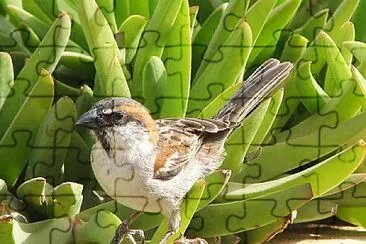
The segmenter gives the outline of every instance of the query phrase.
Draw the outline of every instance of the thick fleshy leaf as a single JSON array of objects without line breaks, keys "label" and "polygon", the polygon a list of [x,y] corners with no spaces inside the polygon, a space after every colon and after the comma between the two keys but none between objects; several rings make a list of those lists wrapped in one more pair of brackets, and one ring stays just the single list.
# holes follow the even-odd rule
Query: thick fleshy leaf
[{"label": "thick fleshy leaf", "polygon": [[141,37],[148,20],[147,19],[146,17],[138,15],[132,15],[127,18],[121,25],[118,31],[123,33],[123,42],[121,46],[119,45],[120,48],[125,48],[125,63],[127,64],[131,63],[137,51],[139,43]]},{"label": "thick fleshy leaf", "polygon": [[142,92],[144,99],[144,106],[148,108],[151,113],[154,117],[159,117],[159,113],[161,112],[161,103],[159,103],[159,100],[164,99],[164,92],[166,91],[168,79],[166,70],[162,61],[159,57],[153,56],[149,60],[145,65],[144,71],[143,75]]},{"label": "thick fleshy leaf", "polygon": [[231,176],[231,171],[225,170],[221,170],[207,176],[205,179],[206,183],[205,188],[202,194],[199,205],[196,210],[200,210],[202,209],[208,205],[225,189],[228,182]]},{"label": "thick fleshy leaf", "polygon": [[238,174],[240,171],[244,169],[243,166],[244,157],[258,130],[269,108],[272,99],[267,99],[258,106],[259,107],[245,119],[242,126],[234,131],[229,137],[225,144],[226,156],[222,166],[223,169],[230,169],[234,175]]},{"label": "thick fleshy leaf", "polygon": [[361,73],[365,78],[366,74],[366,43],[354,41],[343,42],[344,47],[348,49],[356,59],[360,62],[359,67],[358,67]]},{"label": "thick fleshy leaf", "polygon": [[[2,125],[0,128],[0,138],[4,135],[5,131],[13,120],[27,96],[24,96],[24,91],[29,92],[33,87],[40,76],[42,67],[52,73],[56,66],[64,50],[70,34],[71,22],[67,14],[62,13],[55,21],[47,33],[47,34],[37,49],[26,63],[22,70],[17,77],[14,83],[13,90],[11,93],[15,92],[15,96],[9,96],[0,112],[0,124]],[[42,95],[51,96],[54,94],[52,93]]]},{"label": "thick fleshy leaf", "polygon": [[[4,179],[9,186],[13,186],[26,164],[29,157],[38,127],[51,106],[53,99],[53,92],[54,90],[52,76],[45,70],[41,70],[41,76],[30,89],[30,84],[21,80],[16,81],[13,89],[14,95],[12,98],[16,97],[19,102],[19,106],[13,115],[11,124],[5,128],[6,130],[0,142],[0,155],[1,159],[0,170],[0,178]],[[6,115],[10,115],[9,109],[7,109]],[[0,111],[6,111],[4,108]],[[8,106],[6,102],[4,106]]]},{"label": "thick fleshy leaf", "polygon": [[328,17],[329,9],[323,9],[311,17],[303,26],[296,30],[295,29],[295,33],[297,33],[303,36],[311,42],[312,41],[313,41],[319,32],[319,31],[324,29],[326,22]]},{"label": "thick fleshy leaf", "polygon": [[14,83],[13,66],[11,56],[7,53],[0,52],[0,110],[5,102],[7,98],[7,97],[11,91],[12,87]]},{"label": "thick fleshy leaf", "polygon": [[[361,0],[345,0],[340,3],[340,4],[332,15],[332,16],[327,22],[325,26],[325,28],[331,37],[333,37],[338,34],[343,24],[351,19],[360,1]],[[340,46],[342,44],[340,43],[336,43]]]},{"label": "thick fleshy leaf", "polygon": [[246,13],[245,17],[252,30],[252,34],[253,44],[256,45],[257,38],[259,37],[261,33],[263,28],[267,21],[274,7],[277,0],[258,0],[249,8],[247,13]]},{"label": "thick fleshy leaf", "polygon": [[312,198],[312,194],[311,187],[307,184],[291,188],[262,197],[254,199],[240,201],[236,201],[228,203],[212,204],[196,213],[188,229],[187,234],[189,236],[211,237],[232,234],[264,226],[273,222],[280,218],[290,215],[292,211],[296,210],[307,202]]},{"label": "thick fleshy leaf", "polygon": [[318,113],[323,107],[326,104],[331,100],[328,95],[317,82],[313,76],[311,72],[311,62],[307,62],[299,65],[297,69],[297,73],[300,78],[296,83],[297,91],[302,102],[310,113]]},{"label": "thick fleshy leaf", "polygon": [[110,212],[105,210],[101,211],[95,213],[89,220],[89,221],[85,223],[81,222],[81,225],[76,228],[75,235],[75,239],[76,243],[106,243],[113,239],[113,237],[117,228],[121,223],[121,220],[117,216]]},{"label": "thick fleshy leaf", "polygon": [[64,169],[64,181],[70,181],[78,183],[83,185],[85,189],[96,189],[97,182],[94,176],[90,163],[90,155],[89,148],[85,142],[84,142],[82,137],[78,133],[72,132],[70,144],[65,158]]},{"label": "thick fleshy leaf", "polygon": [[[196,74],[194,82],[195,84],[206,69],[206,66],[213,63],[222,62],[225,55],[221,49],[221,48],[226,46],[229,42],[230,37],[235,33],[237,28],[242,28],[245,21],[243,18],[249,5],[249,1],[245,0],[231,0],[227,6],[228,7],[224,6],[225,10],[223,13],[219,23],[208,45]],[[251,38],[248,47],[253,43]],[[248,25],[247,29],[250,29],[250,26]],[[245,34],[243,38],[247,38]],[[238,43],[235,45],[241,45]]]},{"label": "thick fleshy leaf", "polygon": [[131,85],[131,91],[134,97],[140,99],[142,98],[142,82],[143,70],[146,63],[152,56],[156,56],[161,58],[166,43],[172,30],[177,17],[179,13],[180,8],[183,1],[181,0],[172,1],[170,0],[162,0],[159,1],[153,14],[148,22],[144,32],[142,36],[142,40],[135,59],[133,75],[133,81]]},{"label": "thick fleshy leaf", "polygon": [[300,0],[288,0],[274,8],[267,20],[255,44],[256,48],[254,48],[249,58],[248,64],[252,66],[254,61],[258,64],[264,61],[269,58],[268,55],[272,49],[273,50],[277,43],[281,32],[293,17],[294,16],[302,1]]},{"label": "thick fleshy leaf", "polygon": [[188,0],[183,0],[181,7],[169,37],[166,42],[162,58],[166,68],[167,75],[167,80],[166,85],[162,87],[163,91],[161,94],[161,101],[159,117],[161,118],[172,117],[184,117],[186,112],[188,101],[190,87],[191,71],[191,35],[190,24],[189,5]]},{"label": "thick fleshy leaf", "polygon": [[[366,118],[366,112],[363,112],[355,117],[339,124],[335,127],[324,127],[320,130],[300,137],[294,137],[288,133],[285,141],[278,142],[272,146],[264,147],[260,156],[252,161],[249,162],[246,170],[247,176],[246,182],[250,181],[254,181],[258,182],[278,176],[290,170],[306,164],[312,161],[317,160],[323,156],[346,145],[350,146],[362,139],[366,137],[366,129],[364,126],[364,122]],[[271,165],[276,165],[276,167],[271,167]],[[276,137],[272,139],[276,141]],[[276,154],[276,158],[272,156]]]},{"label": "thick fleshy leaf", "polygon": [[287,61],[296,62],[302,55],[305,51],[306,48],[309,41],[309,40],[302,36],[303,35],[296,34],[292,34],[288,39],[282,52],[281,57],[281,61]]},{"label": "thick fleshy leaf", "polygon": [[[227,190],[221,196],[217,198],[216,202],[222,202],[256,198],[256,197],[263,196],[295,186],[307,183],[311,185],[313,194],[313,197],[317,197],[325,193],[334,188],[334,186],[342,183],[358,168],[365,156],[366,152],[365,145],[361,144],[362,145],[356,145],[312,167],[294,174],[276,180],[260,183],[247,185],[239,183],[234,183],[230,182],[227,186]],[[340,173],[329,176],[329,172],[333,170]],[[246,183],[246,178],[243,178],[241,182]]]},{"label": "thick fleshy leaf", "polygon": [[324,194],[322,194],[322,197],[324,197],[338,193],[344,191],[361,183],[365,181],[366,179],[366,173],[357,173],[364,163],[361,163],[361,164],[357,170],[351,175],[340,184],[336,186],[329,191]]},{"label": "thick fleshy leaf", "polygon": [[93,58],[89,55],[75,52],[65,51],[62,55],[60,61],[60,63],[71,69],[77,70],[78,72],[87,73],[95,73],[94,62]]},{"label": "thick fleshy leaf", "polygon": [[281,140],[285,140],[289,132],[293,138],[294,137],[303,136],[313,132],[318,131],[326,126],[329,127],[335,127],[342,122],[352,117],[359,111],[361,95],[354,92],[357,88],[358,84],[352,73],[332,39],[324,32],[320,32],[319,35],[321,37],[319,43],[328,47],[323,50],[327,58],[328,66],[333,77],[331,86],[329,84],[328,95],[333,98],[321,109],[301,123],[298,124],[291,128],[291,132],[287,131],[279,134],[279,135],[276,139]]},{"label": "thick fleshy leaf", "polygon": [[238,27],[233,31],[223,46],[220,46],[219,50],[214,57],[215,61],[209,63],[205,65],[205,68],[196,79],[191,90],[187,113],[188,116],[193,117],[197,116],[199,112],[219,94],[227,88],[236,82],[238,77],[245,66],[252,48],[252,34],[249,25],[243,20]]},{"label": "thick fleshy leaf", "polygon": [[74,238],[73,235],[73,219],[69,217],[63,217],[65,218],[49,219],[33,223],[21,223],[17,221],[13,221],[13,236],[15,243],[37,243],[41,242],[50,243],[72,243]]},{"label": "thick fleshy leaf", "polygon": [[241,239],[246,243],[264,243],[270,240],[278,233],[282,232],[288,225],[291,221],[292,217],[290,213],[290,216],[283,218],[281,218],[267,225],[247,231],[240,234]]},{"label": "thick fleshy leaf", "polygon": [[202,110],[198,116],[200,118],[213,118],[218,112],[230,99],[235,93],[243,84],[243,82],[238,82],[232,85],[222,92],[215,98]]},{"label": "thick fleshy leaf", "polygon": [[213,34],[214,34],[225,11],[229,3],[224,3],[217,8],[209,15],[207,20],[202,24],[200,29],[195,36],[192,43],[192,65],[191,63],[192,81],[196,77],[196,73],[200,65],[204,58],[204,54],[212,38]]},{"label": "thick fleshy leaf", "polygon": [[119,61],[120,59],[120,53],[112,32],[107,21],[104,16],[101,10],[96,3],[95,0],[90,1],[88,0],[83,0],[78,3],[78,12],[81,23],[91,54],[95,61],[96,73],[98,77],[94,87],[94,96],[97,98],[102,98],[110,96],[117,96],[130,97],[130,92],[121,66]]},{"label": "thick fleshy leaf", "polygon": [[337,211],[337,212],[336,216],[344,221],[345,221],[354,225],[359,226],[365,228],[366,226],[366,207],[364,206],[350,207],[346,207],[340,206]]},{"label": "thick fleshy leaf", "polygon": [[258,150],[258,146],[265,144],[267,143],[264,141],[267,136],[271,131],[272,126],[277,114],[282,101],[284,92],[283,89],[279,89],[271,98],[271,102],[268,108],[261,124],[257,131],[255,136],[251,143],[251,147],[247,150],[250,152],[254,150]]},{"label": "thick fleshy leaf", "polygon": [[321,220],[328,218],[335,215],[336,214],[338,205],[336,203],[329,201],[319,199],[315,199],[307,203],[299,209],[297,211],[297,215],[295,220],[294,223],[302,223]]},{"label": "thick fleshy leaf", "polygon": [[79,213],[81,206],[83,198],[82,192],[83,186],[79,184],[72,182],[64,182],[46,193],[48,195],[47,202],[47,210],[49,218],[58,218],[66,216],[74,216]]},{"label": "thick fleshy leaf", "polygon": [[42,177],[36,177],[22,183],[17,189],[16,193],[18,198],[25,202],[29,205],[36,209],[40,210],[45,207],[46,196],[46,192],[48,192],[51,188],[52,190],[52,185],[46,182],[46,179]]},{"label": "thick fleshy leaf", "polygon": [[61,169],[63,166],[73,130],[76,117],[76,110],[74,104],[71,99],[64,97],[57,101],[57,102],[48,112],[44,118],[37,132],[28,164],[25,176],[26,179],[29,179],[40,176],[46,178],[48,182],[54,185],[58,185],[62,180],[62,175],[60,175]]}]

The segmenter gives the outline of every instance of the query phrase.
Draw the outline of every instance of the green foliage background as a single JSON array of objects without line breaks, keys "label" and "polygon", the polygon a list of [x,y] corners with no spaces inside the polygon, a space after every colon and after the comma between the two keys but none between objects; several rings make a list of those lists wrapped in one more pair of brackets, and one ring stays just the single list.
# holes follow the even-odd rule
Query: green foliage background
[{"label": "green foliage background", "polygon": [[[265,101],[244,121],[244,125],[233,133],[226,144],[227,156],[221,169],[196,184],[182,204],[182,225],[178,233],[169,242],[183,233],[191,237],[202,237],[211,242],[215,236],[228,243],[238,236],[248,243],[260,243],[267,240],[291,222],[302,223],[320,220],[333,216],[366,229],[366,169],[365,164],[366,110],[366,31],[365,22],[366,0],[311,1],[303,0],[219,0],[215,1],[201,0],[58,0],[42,1],[0,0],[0,243],[108,243],[121,221],[132,214],[133,210],[116,203],[102,192],[90,168],[89,151],[94,140],[89,131],[74,127],[74,121],[98,100],[112,96],[132,97],[144,103],[155,118],[178,117],[211,118],[239,87],[255,68],[270,57],[293,62],[295,67],[286,81],[286,85]],[[159,214],[144,213],[131,227],[145,230],[149,242],[157,244],[167,230],[167,221]]]}]

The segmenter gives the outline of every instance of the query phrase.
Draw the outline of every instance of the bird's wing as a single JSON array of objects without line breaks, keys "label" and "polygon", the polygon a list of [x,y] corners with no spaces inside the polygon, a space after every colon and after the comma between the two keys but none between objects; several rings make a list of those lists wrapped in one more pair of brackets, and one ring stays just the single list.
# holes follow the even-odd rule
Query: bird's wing
[{"label": "bird's wing", "polygon": [[201,139],[204,134],[214,134],[224,130],[230,129],[235,125],[217,120],[208,120],[192,118],[188,118],[186,119],[168,119],[158,120],[157,122],[159,133],[159,140],[157,146],[158,153],[154,165],[154,178],[164,180],[170,179],[179,173],[182,169],[186,167],[189,161],[193,159],[201,145],[202,140]]}]

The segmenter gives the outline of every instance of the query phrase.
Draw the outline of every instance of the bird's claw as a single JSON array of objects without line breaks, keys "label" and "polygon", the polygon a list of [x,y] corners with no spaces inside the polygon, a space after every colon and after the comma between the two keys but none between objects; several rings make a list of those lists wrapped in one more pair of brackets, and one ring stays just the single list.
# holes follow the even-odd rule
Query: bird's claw
[{"label": "bird's claw", "polygon": [[139,237],[141,244],[143,244],[145,240],[145,238],[144,231],[135,229],[136,230],[128,229],[129,221],[130,220],[124,220],[118,227],[112,240],[110,243],[111,244],[119,244],[124,238],[128,236],[133,238],[135,236]]}]

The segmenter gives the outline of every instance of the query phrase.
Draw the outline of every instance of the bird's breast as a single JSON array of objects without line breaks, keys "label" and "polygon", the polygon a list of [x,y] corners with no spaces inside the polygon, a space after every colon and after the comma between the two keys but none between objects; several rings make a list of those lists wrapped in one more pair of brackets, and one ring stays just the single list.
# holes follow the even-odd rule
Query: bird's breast
[{"label": "bird's breast", "polygon": [[112,198],[124,205],[139,211],[152,212],[160,212],[161,210],[158,199],[151,195],[146,186],[146,180],[142,179],[141,175],[132,155],[128,155],[128,152],[123,153],[123,151],[108,155],[98,142],[93,148],[91,154],[91,164],[96,178],[104,191]]}]

